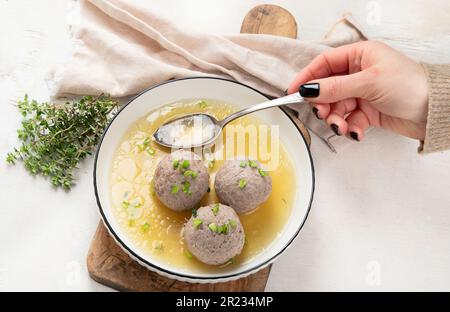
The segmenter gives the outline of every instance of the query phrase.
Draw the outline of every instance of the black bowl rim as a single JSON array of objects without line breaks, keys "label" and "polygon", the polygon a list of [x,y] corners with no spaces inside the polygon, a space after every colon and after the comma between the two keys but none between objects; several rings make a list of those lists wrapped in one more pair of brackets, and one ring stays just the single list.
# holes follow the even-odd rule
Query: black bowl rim
[{"label": "black bowl rim", "polygon": [[114,238],[127,252],[142,263],[157,270],[172,276],[177,276],[184,279],[197,280],[214,280],[231,279],[248,275],[255,272],[269,264],[282,254],[292,243],[298,236],[300,231],[303,227],[309,215],[313,200],[315,188],[315,171],[313,161],[310,150],[305,138],[297,125],[293,119],[285,110],[280,107],[279,108],[289,119],[294,125],[299,132],[305,144],[309,156],[312,173],[312,188],[307,211],[305,217],[296,232],[281,250],[269,259],[258,265],[238,273],[216,276],[206,277],[184,274],[177,273],[156,265],[150,262],[138,255],[120,239],[109,222],[105,214],[98,195],[96,173],[99,152],[105,136],[109,128],[119,114],[131,103],[140,96],[149,91],[163,85],[179,81],[195,79],[212,79],[225,81],[237,84],[252,90],[268,99],[271,99],[266,95],[252,87],[237,81],[219,77],[199,76],[197,77],[189,77],[169,80],[152,86],[142,91],[127,102],[113,117],[108,124],[101,137],[96,152],[94,162],[93,178],[94,190],[97,204],[103,221]]}]

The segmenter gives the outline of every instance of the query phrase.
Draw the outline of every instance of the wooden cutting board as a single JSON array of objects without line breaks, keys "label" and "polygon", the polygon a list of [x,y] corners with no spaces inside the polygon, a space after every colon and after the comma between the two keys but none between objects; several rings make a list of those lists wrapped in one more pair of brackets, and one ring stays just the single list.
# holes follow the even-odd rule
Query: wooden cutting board
[{"label": "wooden cutting board", "polygon": [[[145,268],[129,257],[116,243],[102,223],[100,222],[89,248],[87,259],[87,267],[91,278],[100,283],[121,291],[264,291],[270,273],[271,265],[247,277],[234,281],[223,283],[201,284],[182,282],[164,277]],[[297,32],[297,25],[292,15],[281,7],[273,5],[261,5],[252,9],[245,17],[241,29],[241,33],[269,34],[296,38]],[[306,140],[310,145],[310,135],[301,122],[296,121]]]}]

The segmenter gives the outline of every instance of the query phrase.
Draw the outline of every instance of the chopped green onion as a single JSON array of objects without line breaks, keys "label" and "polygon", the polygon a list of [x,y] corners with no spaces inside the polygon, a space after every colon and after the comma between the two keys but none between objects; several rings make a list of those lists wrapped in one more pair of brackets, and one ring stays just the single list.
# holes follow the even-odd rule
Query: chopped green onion
[{"label": "chopped green onion", "polygon": [[188,169],[190,165],[190,164],[189,160],[183,160],[182,164],[181,165],[182,168],[184,169]]},{"label": "chopped green onion", "polygon": [[225,235],[229,233],[229,228],[228,224],[224,224],[219,226],[218,227],[218,233],[221,234],[225,234]]},{"label": "chopped green onion", "polygon": [[172,164],[173,164],[173,168],[176,169],[178,168],[179,164],[179,160],[174,160]]},{"label": "chopped green onion", "polygon": [[192,215],[194,218],[197,217],[197,210],[198,209],[194,208],[192,210]]},{"label": "chopped green onion", "polygon": [[185,251],[185,255],[189,260],[193,258],[193,255],[189,252],[190,251],[186,249]]},{"label": "chopped green onion", "polygon": [[212,210],[213,214],[216,215],[217,215],[218,211],[219,213],[220,204],[218,203],[214,205],[211,210]]},{"label": "chopped green onion", "polygon": [[243,161],[240,162],[240,167],[243,168],[245,168],[247,166],[247,162]]},{"label": "chopped green onion", "polygon": [[191,194],[192,196],[192,193],[190,189],[190,183],[189,181],[185,181],[183,184],[182,189],[183,193],[184,193],[190,196]]},{"label": "chopped green onion", "polygon": [[172,185],[171,189],[171,193],[173,194],[177,194],[179,190],[179,186],[175,184],[173,185]]},{"label": "chopped green onion", "polygon": [[143,144],[138,145],[139,152],[140,151],[142,152],[143,151],[149,146],[150,142],[150,138],[148,137],[146,137],[142,143]]},{"label": "chopped green onion", "polygon": [[141,228],[143,232],[147,232],[150,228],[150,224],[146,222],[142,225],[142,226]]},{"label": "chopped green onion", "polygon": [[122,200],[122,206],[125,210],[126,209],[130,206],[130,204],[128,200],[124,200],[123,202]]},{"label": "chopped green onion", "polygon": [[217,233],[218,231],[218,226],[214,223],[210,223],[208,226],[210,230]]},{"label": "chopped green onion", "polygon": [[228,223],[231,227],[233,229],[237,227],[237,222],[235,220],[231,219],[230,219]]},{"label": "chopped green onion", "polygon": [[227,262],[226,262],[219,266],[221,268],[223,268],[233,264],[234,262],[234,258],[229,259]]},{"label": "chopped green onion", "polygon": [[146,150],[149,155],[151,156],[155,155],[156,152],[153,148],[149,148]]},{"label": "chopped green onion", "polygon": [[257,168],[258,166],[257,162],[253,160],[249,160],[248,162],[250,167],[253,168]]},{"label": "chopped green onion", "polygon": [[187,170],[182,174],[186,177],[192,176],[190,177],[195,178],[198,176],[198,172],[196,172],[191,170]]},{"label": "chopped green onion", "polygon": [[247,183],[247,181],[243,179],[240,179],[238,183],[239,188],[242,189],[246,187]]},{"label": "chopped green onion", "polygon": [[162,242],[160,241],[153,241],[153,247],[154,249],[162,251],[164,248],[164,246]]},{"label": "chopped green onion", "polygon": [[207,101],[201,100],[197,102],[199,103],[197,104],[201,107],[199,108],[203,108],[202,109],[207,107],[209,105],[205,102]]},{"label": "chopped green onion", "polygon": [[211,231],[216,233],[218,234],[222,234],[226,235],[228,234],[230,230],[230,225],[227,223],[228,224],[218,225],[215,223],[210,223],[208,226]]},{"label": "chopped green onion", "polygon": [[268,173],[261,168],[258,168],[258,171],[261,176],[264,177],[268,175]]},{"label": "chopped green onion", "polygon": [[198,229],[203,222],[201,219],[197,218],[196,217],[193,221],[194,229]]}]

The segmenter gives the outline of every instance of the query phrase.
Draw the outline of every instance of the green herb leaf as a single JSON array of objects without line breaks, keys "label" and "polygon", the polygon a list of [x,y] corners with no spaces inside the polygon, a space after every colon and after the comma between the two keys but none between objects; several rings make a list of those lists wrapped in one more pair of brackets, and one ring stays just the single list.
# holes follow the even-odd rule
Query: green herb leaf
[{"label": "green herb leaf", "polygon": [[245,168],[247,166],[247,162],[245,161],[241,161],[240,163],[240,167],[243,168]]},{"label": "green herb leaf", "polygon": [[190,165],[190,164],[189,160],[183,160],[182,164],[181,165],[182,168],[184,169],[188,169]]},{"label": "green herb leaf", "polygon": [[268,175],[268,173],[261,168],[258,168],[258,171],[261,176],[264,177]]},{"label": "green herb leaf", "polygon": [[190,189],[190,183],[189,181],[185,181],[183,184],[182,189],[183,193],[184,193],[190,196],[191,194],[192,196],[192,193]]},{"label": "green herb leaf", "polygon": [[156,191],[154,190],[153,181],[150,185],[150,193],[153,197],[154,196],[156,195]]},{"label": "green herb leaf", "polygon": [[185,249],[185,255],[190,261],[193,257],[193,255],[188,251],[190,250]]},{"label": "green herb leaf", "polygon": [[238,185],[240,189],[244,189],[246,187],[247,183],[247,181],[243,179],[240,179],[238,183]]},{"label": "green herb leaf", "polygon": [[17,157],[15,153],[8,153],[6,158],[6,162],[10,164],[15,164],[15,162],[17,159]]},{"label": "green herb leaf", "polygon": [[219,234],[223,234],[227,235],[229,232],[229,225],[227,224],[222,224],[224,225],[219,225],[218,228],[218,232]]},{"label": "green herb leaf", "polygon": [[162,251],[164,250],[164,246],[162,242],[163,241],[153,241],[153,248],[156,250]]},{"label": "green herb leaf", "polygon": [[187,170],[182,174],[186,177],[189,177],[191,175],[192,171],[191,170]]},{"label": "green herb leaf", "polygon": [[193,221],[194,229],[198,229],[203,222],[201,219],[197,218],[196,217]]},{"label": "green herb leaf", "polygon": [[189,177],[189,176],[193,178],[196,178],[198,176],[198,172],[190,170],[186,170],[183,174],[185,177]]},{"label": "green herb leaf", "polygon": [[234,263],[235,262],[234,258],[229,259],[227,262],[226,262],[219,267],[222,268],[223,268],[228,266]]},{"label": "green herb leaf", "polygon": [[213,223],[210,223],[208,226],[210,230],[217,233],[218,232],[218,228],[217,224]]},{"label": "green herb leaf", "polygon": [[209,105],[205,102],[207,101],[201,100],[197,102],[199,103],[197,104],[201,107],[199,108],[203,108],[202,109],[207,107]]},{"label": "green herb leaf", "polygon": [[235,220],[231,219],[230,219],[228,223],[232,229],[235,229],[237,226],[237,222]]},{"label": "green herb leaf", "polygon": [[99,139],[117,107],[117,102],[108,96],[102,94],[96,97],[86,96],[79,100],[61,105],[56,105],[49,103],[39,103],[34,100],[29,100],[27,94],[18,104],[18,108],[23,117],[21,125],[17,132],[18,137],[21,142],[20,148],[16,148],[6,156],[6,161],[11,164],[20,159],[28,171],[33,175],[48,176],[51,184],[56,187],[61,187],[69,191],[74,184],[74,173],[80,161],[92,153],[98,143]]},{"label": "green herb leaf", "polygon": [[143,232],[147,232],[150,228],[150,224],[146,222],[141,226],[141,228]]},{"label": "green herb leaf", "polygon": [[257,168],[258,166],[257,162],[253,160],[249,160],[248,163],[251,168]]},{"label": "green herb leaf", "polygon": [[172,184],[171,190],[171,194],[177,194],[179,191],[179,186],[175,184],[173,186]]},{"label": "green herb leaf", "polygon": [[211,210],[212,210],[213,214],[216,215],[217,215],[218,211],[219,213],[220,204],[218,203],[214,205]]},{"label": "green herb leaf", "polygon": [[141,152],[147,149],[148,146],[149,148],[150,143],[150,139],[149,137],[145,137],[145,138],[142,143],[138,145],[139,152],[140,150]]}]

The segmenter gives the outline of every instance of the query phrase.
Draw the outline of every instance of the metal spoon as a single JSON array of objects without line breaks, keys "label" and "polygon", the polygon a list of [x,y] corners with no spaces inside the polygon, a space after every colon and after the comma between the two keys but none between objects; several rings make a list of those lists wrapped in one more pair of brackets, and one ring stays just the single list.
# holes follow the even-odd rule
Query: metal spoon
[{"label": "metal spoon", "polygon": [[214,117],[208,114],[202,113],[195,113],[186,115],[170,120],[157,129],[153,135],[156,142],[163,146],[173,148],[189,148],[202,146],[211,144],[218,138],[223,128],[230,122],[245,115],[258,111],[278,106],[301,103],[305,100],[297,91],[296,93],[269,101],[263,102],[234,113],[219,121]]}]

